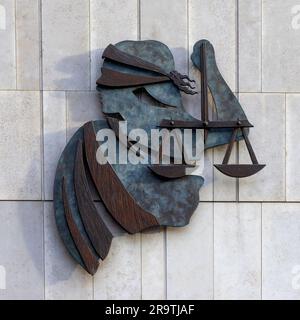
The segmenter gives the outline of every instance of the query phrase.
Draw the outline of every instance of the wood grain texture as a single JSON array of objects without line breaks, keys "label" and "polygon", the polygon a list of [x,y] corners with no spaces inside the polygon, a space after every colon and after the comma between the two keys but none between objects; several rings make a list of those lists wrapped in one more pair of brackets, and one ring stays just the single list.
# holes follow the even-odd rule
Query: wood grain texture
[{"label": "wood grain texture", "polygon": [[97,257],[92,251],[89,247],[85,240],[80,233],[80,232],[74,220],[73,219],[68,200],[66,192],[66,184],[64,179],[63,182],[63,198],[66,220],[73,239],[80,254],[84,262],[87,272],[88,272],[92,275],[94,275],[97,271],[99,264]]},{"label": "wood grain texture", "polygon": [[[126,190],[115,173],[110,164],[100,165],[96,159],[96,153],[98,148],[98,144],[96,141],[96,136],[94,130],[93,125],[90,121],[84,127],[85,150],[88,164],[93,180],[100,195],[108,210],[124,229],[133,234],[154,226],[158,226],[159,224],[155,217],[141,208]],[[118,201],[113,201],[112,193],[118,194]]]},{"label": "wood grain texture", "polygon": [[103,260],[105,259],[109,251],[111,244],[113,236],[104,223],[96,208],[89,188],[88,181],[86,175],[83,156],[83,144],[81,140],[78,141],[77,151],[75,163],[75,188],[76,196],[81,217],[88,235],[96,251]]}]

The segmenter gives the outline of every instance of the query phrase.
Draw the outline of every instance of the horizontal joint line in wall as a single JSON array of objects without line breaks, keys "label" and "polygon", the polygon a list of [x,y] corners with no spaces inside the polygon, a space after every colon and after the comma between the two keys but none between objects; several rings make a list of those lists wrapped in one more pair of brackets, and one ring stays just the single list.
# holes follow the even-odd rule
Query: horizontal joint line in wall
[{"label": "horizontal joint line in wall", "polygon": [[85,92],[89,93],[92,92],[96,93],[98,91],[96,90],[60,90],[62,89],[56,90],[48,90],[42,89],[44,90],[38,89],[31,89],[33,90],[26,89],[28,90],[20,89],[0,89],[0,92],[68,92],[66,93],[71,92],[69,93],[76,92]]},{"label": "horizontal joint line in wall", "polygon": [[[78,89],[74,90],[66,89],[10,89],[6,89],[2,88],[1,90],[0,88],[0,92],[48,92],[97,92],[97,90]],[[292,92],[284,91],[240,91],[234,93],[245,94],[288,94],[286,95],[293,94],[300,94],[300,91],[290,91]]]},{"label": "horizontal joint line in wall", "polygon": [[[300,200],[298,201],[236,201],[232,200],[228,201],[224,200],[222,201],[202,201],[198,202],[201,204],[202,203],[234,203],[234,204],[238,203],[253,204],[257,203],[262,204],[266,203],[281,204],[290,204],[294,203],[297,204],[299,203],[300,205]],[[19,199],[0,199],[0,202],[40,202],[42,203],[53,202],[53,200],[39,200],[25,199],[27,200]],[[100,200],[94,200],[94,202],[98,203],[102,203],[102,201]]]}]

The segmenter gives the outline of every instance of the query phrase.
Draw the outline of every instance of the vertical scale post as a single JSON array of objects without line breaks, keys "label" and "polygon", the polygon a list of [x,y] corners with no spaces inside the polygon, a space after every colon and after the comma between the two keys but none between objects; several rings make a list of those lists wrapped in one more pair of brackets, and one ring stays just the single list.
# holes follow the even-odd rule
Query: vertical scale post
[{"label": "vertical scale post", "polygon": [[[201,74],[201,120],[203,121],[204,125],[208,125],[208,90],[207,79],[206,58],[206,45],[207,44],[203,43],[200,48],[200,54]],[[204,130],[204,141],[206,141],[207,136],[208,132],[205,128]]]}]

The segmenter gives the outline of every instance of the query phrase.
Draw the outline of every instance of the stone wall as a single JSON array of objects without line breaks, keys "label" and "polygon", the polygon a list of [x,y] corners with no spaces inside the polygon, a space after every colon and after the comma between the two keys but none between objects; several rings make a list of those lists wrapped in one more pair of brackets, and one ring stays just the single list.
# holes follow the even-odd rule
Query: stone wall
[{"label": "stone wall", "polygon": [[[0,246],[0,299],[233,299],[300,299],[300,168],[299,164],[300,148],[297,132],[300,119],[300,0],[44,0],[0,0]],[[238,181],[225,177],[213,169],[213,164],[221,161],[225,151],[223,147],[206,153],[205,186],[201,191],[201,202],[189,226],[183,229],[169,229],[156,234],[143,234],[115,238],[109,256],[93,279],[72,261],[57,234],[52,207],[52,185],[57,160],[66,143],[76,129],[85,122],[102,117],[95,87],[101,64],[101,52],[108,44],[127,39],[156,39],[164,42],[172,49],[178,70],[199,79],[199,75],[193,70],[189,57],[194,43],[201,38],[207,38],[214,44],[220,69],[225,79],[239,98],[251,122],[255,125],[250,137],[260,162],[268,164],[266,168],[254,177]],[[195,115],[200,115],[200,96],[184,98],[188,110]],[[248,155],[242,142],[235,150],[233,160],[248,161]]]}]

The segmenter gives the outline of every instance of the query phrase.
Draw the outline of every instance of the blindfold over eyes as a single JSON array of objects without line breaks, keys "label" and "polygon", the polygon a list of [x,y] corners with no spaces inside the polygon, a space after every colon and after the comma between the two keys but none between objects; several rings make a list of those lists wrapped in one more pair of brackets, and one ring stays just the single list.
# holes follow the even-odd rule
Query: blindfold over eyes
[{"label": "blindfold over eyes", "polygon": [[168,81],[172,81],[177,86],[179,90],[192,95],[196,94],[195,88],[190,84],[196,82],[190,79],[187,75],[183,75],[174,70],[169,73],[167,73],[159,67],[142,59],[122,51],[110,44],[105,50],[102,57],[111,61],[119,63],[136,68],[153,72],[155,75],[141,75],[124,73],[104,67],[101,69],[102,73],[101,77],[97,81],[97,85],[116,88],[136,86],[143,85],[160,83]]}]

